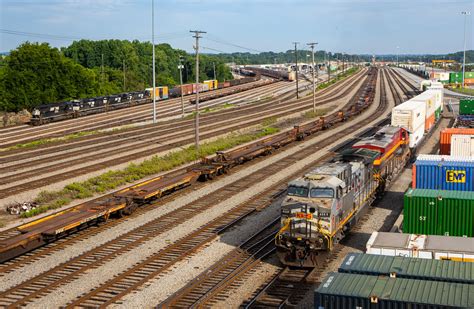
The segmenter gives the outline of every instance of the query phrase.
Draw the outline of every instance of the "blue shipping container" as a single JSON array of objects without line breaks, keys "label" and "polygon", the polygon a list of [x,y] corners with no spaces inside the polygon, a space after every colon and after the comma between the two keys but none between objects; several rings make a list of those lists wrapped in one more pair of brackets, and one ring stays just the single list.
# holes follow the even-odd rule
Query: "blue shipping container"
[{"label": "blue shipping container", "polygon": [[[418,158],[413,167],[413,188],[421,189],[444,190],[467,191],[474,191],[474,163],[472,160],[458,161],[453,157],[448,160],[444,160],[439,156],[426,156],[426,158]],[[440,159],[436,159],[436,157],[440,157]]]}]

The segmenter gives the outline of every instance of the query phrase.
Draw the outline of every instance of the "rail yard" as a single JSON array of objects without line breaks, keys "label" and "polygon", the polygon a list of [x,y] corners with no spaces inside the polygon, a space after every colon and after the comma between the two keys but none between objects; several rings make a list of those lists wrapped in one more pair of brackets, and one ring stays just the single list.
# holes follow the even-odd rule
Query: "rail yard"
[{"label": "rail yard", "polygon": [[[471,14],[465,1],[418,3],[293,2],[277,1],[272,3],[187,1],[171,2],[96,1],[3,2],[0,59],[0,308],[173,308],[474,309],[474,75]],[[463,51],[458,48],[463,34]]]},{"label": "rail yard", "polygon": [[[330,263],[312,270],[277,267],[274,238],[279,229],[279,202],[285,193],[286,183],[314,166],[329,160],[352,139],[373,134],[378,126],[383,125],[392,107],[415,95],[418,89],[404,74],[389,68],[365,69],[317,94],[318,108],[328,106],[339,111],[327,113],[317,121],[308,121],[276,134],[213,156],[199,164],[176,170],[145,182],[59,213],[4,231],[2,237],[3,282],[0,297],[2,306],[101,306],[119,304],[126,306],[146,306],[153,299],[154,305],[187,307],[198,304],[243,303],[247,306],[264,306],[305,301],[313,286],[330,267]],[[219,110],[202,115],[202,121],[218,126],[217,119],[234,129],[231,121],[236,120],[235,128],[240,129],[257,124],[269,117],[285,118],[311,109],[310,98],[289,99],[284,104],[276,101],[240,105],[230,110]],[[25,161],[28,167],[38,166],[38,162],[52,162],[51,170],[59,170],[71,166],[71,162],[57,162],[62,150],[74,153],[75,143],[79,153],[84,152],[88,143],[96,146],[105,141],[99,148],[105,151],[107,142],[113,142],[113,133],[104,133],[104,139],[99,135],[31,150],[10,150],[10,157],[18,164]],[[387,214],[376,207],[369,210],[354,233],[372,228],[370,216],[381,218]],[[273,261],[276,268],[247,286],[248,280],[263,267],[264,261]],[[164,132],[175,132],[193,119],[174,120],[176,121],[158,125]],[[145,140],[149,124],[120,131],[121,143],[127,131],[135,137],[143,133]],[[341,243],[328,261],[340,260],[344,247]],[[178,269],[187,273],[174,283]],[[176,144],[177,137],[186,135],[181,132],[170,138]],[[86,121],[86,117],[69,121]],[[213,129],[221,135],[227,131]],[[46,181],[43,168],[41,181]],[[183,138],[183,145],[192,141]],[[225,120],[226,112],[233,117]],[[288,288],[288,282],[293,282],[292,288]],[[155,289],[166,285],[168,289]],[[113,272],[109,265],[115,265]],[[285,125],[295,125],[294,121]]]}]

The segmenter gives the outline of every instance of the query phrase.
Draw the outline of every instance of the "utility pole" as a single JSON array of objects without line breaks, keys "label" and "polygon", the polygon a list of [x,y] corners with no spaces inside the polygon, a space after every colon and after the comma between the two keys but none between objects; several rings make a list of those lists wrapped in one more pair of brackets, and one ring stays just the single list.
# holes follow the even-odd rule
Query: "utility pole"
[{"label": "utility pole", "polygon": [[327,63],[327,68],[328,78],[328,82],[330,82],[330,54],[328,54]]},{"label": "utility pole", "polygon": [[467,15],[468,17],[471,13],[467,11],[460,12],[462,13],[460,14],[465,15],[464,22],[464,43],[463,56],[463,60],[462,79],[462,88],[466,87],[465,86],[465,80],[464,82],[465,76],[465,64],[466,46],[466,29]]},{"label": "utility pole", "polygon": [[208,32],[206,32],[197,30],[189,31],[195,35],[193,36],[196,40],[196,43],[194,47],[194,48],[196,52],[196,102],[195,109],[196,113],[195,118],[195,144],[196,152],[199,158],[199,38],[201,38],[200,34],[204,34]]},{"label": "utility pole", "polygon": [[297,100],[299,98],[298,75],[298,63],[297,48],[297,44],[299,44],[299,42],[293,42],[294,46],[295,53],[295,57],[296,73],[296,96]]},{"label": "utility pole", "polygon": [[397,67],[399,67],[399,48],[401,47],[397,46],[396,49],[397,47]]},{"label": "utility pole", "polygon": [[104,56],[102,52],[101,57],[101,81],[103,87],[104,79]]},{"label": "utility pole", "polygon": [[314,46],[318,44],[318,43],[313,42],[311,43],[307,43],[307,45],[311,47],[312,55],[312,63],[313,71],[312,69],[313,87],[313,110],[314,116],[316,113],[316,103],[315,94],[316,90],[315,71],[316,71],[314,55]]},{"label": "utility pole", "polygon": [[126,82],[125,67],[125,59],[123,59],[123,90],[125,93],[126,86]]},{"label": "utility pole", "polygon": [[157,121],[156,116],[156,87],[155,68],[155,52],[154,33],[154,0],[152,0],[152,59],[152,66],[153,74],[152,72],[153,86],[153,122],[155,125]]},{"label": "utility pole", "polygon": [[184,65],[182,63],[182,58],[181,56],[179,60],[180,62],[178,66],[179,71],[180,75],[180,80],[181,98],[182,116],[183,119],[185,115],[184,107],[183,86],[182,70],[184,69]]},{"label": "utility pole", "polygon": [[216,80],[216,73],[215,64],[213,61],[213,68],[214,80]]}]

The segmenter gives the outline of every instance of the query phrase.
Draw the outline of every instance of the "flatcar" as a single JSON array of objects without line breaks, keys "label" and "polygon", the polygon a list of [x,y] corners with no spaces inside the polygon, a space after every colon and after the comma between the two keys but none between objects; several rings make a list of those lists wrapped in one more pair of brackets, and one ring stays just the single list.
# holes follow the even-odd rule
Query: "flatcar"
[{"label": "flatcar", "polygon": [[281,228],[276,238],[277,253],[281,261],[286,265],[304,267],[314,267],[318,265],[320,252],[331,251],[366,212],[377,196],[381,194],[386,186],[402,169],[408,161],[411,155],[408,132],[402,128],[388,126],[381,129],[373,136],[356,143],[353,148],[342,152],[330,162],[316,168],[302,177],[292,181],[288,184],[286,197],[281,204]]}]

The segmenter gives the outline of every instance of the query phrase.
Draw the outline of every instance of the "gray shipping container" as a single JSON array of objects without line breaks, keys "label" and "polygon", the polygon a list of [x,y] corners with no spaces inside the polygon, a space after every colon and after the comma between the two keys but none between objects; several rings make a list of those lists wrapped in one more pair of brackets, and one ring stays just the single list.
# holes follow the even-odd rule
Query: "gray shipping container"
[{"label": "gray shipping container", "polygon": [[410,309],[414,308],[419,309],[450,308],[474,308],[474,285],[470,284],[409,279],[384,277],[366,275],[339,273],[330,273],[315,292],[314,308],[319,309],[353,309],[357,308],[366,309],[373,309],[377,308],[384,309]]},{"label": "gray shipping container", "polygon": [[362,274],[367,275],[396,277],[397,278],[407,278],[423,280],[430,280],[448,282],[469,283],[474,285],[474,263],[466,262],[458,262],[446,260],[423,259],[417,258],[397,256],[388,256],[358,253],[349,253],[345,258],[338,271],[342,273]]}]

